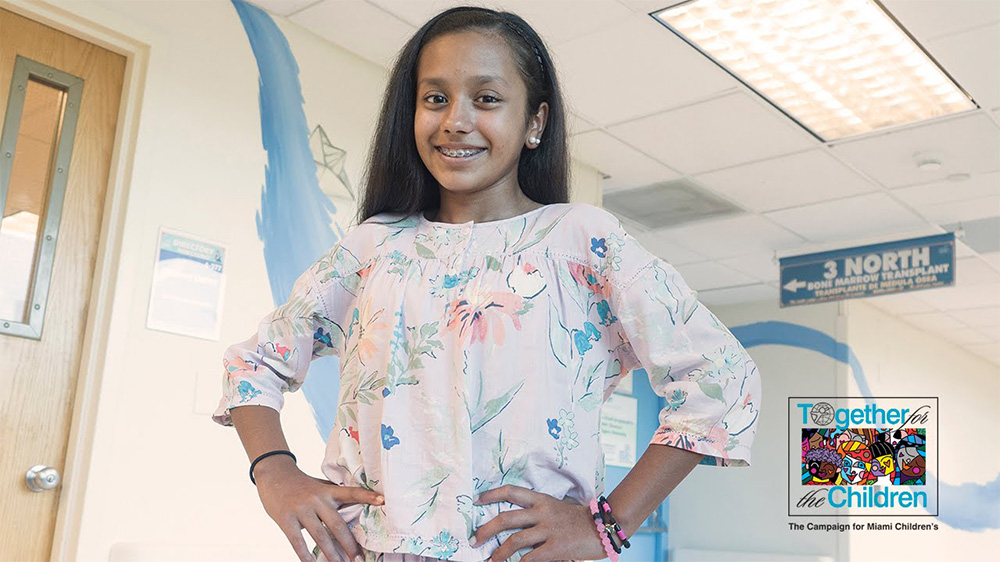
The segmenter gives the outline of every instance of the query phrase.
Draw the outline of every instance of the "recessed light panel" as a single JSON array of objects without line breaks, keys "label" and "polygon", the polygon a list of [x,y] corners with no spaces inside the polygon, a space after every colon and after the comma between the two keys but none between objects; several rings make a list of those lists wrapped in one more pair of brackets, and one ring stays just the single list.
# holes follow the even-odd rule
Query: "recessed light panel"
[{"label": "recessed light panel", "polygon": [[875,0],[693,0],[653,13],[654,17],[823,140],[827,141],[977,108],[973,101]]}]

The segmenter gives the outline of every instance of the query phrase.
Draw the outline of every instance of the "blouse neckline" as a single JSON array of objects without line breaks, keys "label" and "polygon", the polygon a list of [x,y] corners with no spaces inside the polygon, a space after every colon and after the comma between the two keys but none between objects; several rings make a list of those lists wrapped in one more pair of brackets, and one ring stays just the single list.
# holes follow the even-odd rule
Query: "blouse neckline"
[{"label": "blouse neckline", "polygon": [[419,221],[423,224],[440,228],[448,228],[489,227],[497,226],[518,220],[528,218],[550,207],[552,204],[546,204],[521,214],[513,216],[508,218],[491,221],[485,221],[477,222],[472,220],[459,223],[452,223],[428,220],[422,210],[418,214]]}]

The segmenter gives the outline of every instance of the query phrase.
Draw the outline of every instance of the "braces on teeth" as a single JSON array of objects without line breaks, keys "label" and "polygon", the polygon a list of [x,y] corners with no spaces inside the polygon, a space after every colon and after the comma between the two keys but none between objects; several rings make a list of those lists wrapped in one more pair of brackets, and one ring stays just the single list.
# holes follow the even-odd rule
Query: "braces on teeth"
[{"label": "braces on teeth", "polygon": [[477,149],[473,150],[469,149],[465,149],[450,151],[443,149],[438,149],[443,153],[448,156],[455,157],[466,157],[481,151],[483,149]]}]

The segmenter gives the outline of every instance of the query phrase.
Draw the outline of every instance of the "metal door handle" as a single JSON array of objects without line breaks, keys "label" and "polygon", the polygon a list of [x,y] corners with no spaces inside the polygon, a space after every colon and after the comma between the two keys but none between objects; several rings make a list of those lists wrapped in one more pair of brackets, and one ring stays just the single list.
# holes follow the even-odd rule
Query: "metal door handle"
[{"label": "metal door handle", "polygon": [[46,490],[55,488],[60,482],[60,475],[56,469],[42,465],[36,465],[27,471],[25,479],[28,488],[35,492],[41,492]]}]

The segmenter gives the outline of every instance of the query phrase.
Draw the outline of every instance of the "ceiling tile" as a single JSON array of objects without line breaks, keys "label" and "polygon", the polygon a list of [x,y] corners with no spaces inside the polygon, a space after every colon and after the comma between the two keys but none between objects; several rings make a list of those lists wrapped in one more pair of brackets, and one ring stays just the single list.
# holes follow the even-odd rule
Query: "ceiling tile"
[{"label": "ceiling tile", "polygon": [[678,245],[668,240],[663,235],[648,233],[638,233],[634,236],[640,244],[642,246],[653,254],[673,265],[677,265],[705,261],[706,257]]},{"label": "ceiling tile", "polygon": [[622,4],[628,7],[634,11],[641,14],[648,14],[674,4],[680,3],[683,0],[617,0]]},{"label": "ceiling tile", "polygon": [[700,175],[695,178],[705,186],[750,210],[762,212],[845,197],[870,192],[879,188],[845,166],[821,149],[776,158],[738,166]]},{"label": "ceiling tile", "polygon": [[903,230],[920,228],[926,224],[922,219],[883,193],[876,193],[766,213],[766,217],[796,233],[814,242],[824,242],[843,241],[891,233]]},{"label": "ceiling tile", "polygon": [[981,254],[980,257],[988,264],[996,270],[1000,271],[1000,252],[991,252],[989,253]]},{"label": "ceiling tile", "polygon": [[995,286],[987,285],[976,285],[972,286],[959,286],[943,287],[918,291],[913,294],[918,298],[942,311],[996,306],[1000,305],[1000,293]]},{"label": "ceiling tile", "polygon": [[302,9],[312,4],[316,3],[321,0],[252,0],[251,2],[271,13],[283,16],[287,16],[292,13]]},{"label": "ceiling tile", "polygon": [[698,263],[686,264],[674,264],[676,268],[690,287],[697,291],[754,284],[757,280],[713,261],[707,261]]},{"label": "ceiling tile", "polygon": [[965,221],[971,221],[1000,215],[1000,195],[960,201],[922,206],[917,208],[927,220],[940,224],[955,223]]},{"label": "ceiling tile", "polygon": [[777,303],[779,296],[778,290],[774,287],[764,284],[755,284],[746,286],[707,290],[698,292],[698,299],[708,307],[770,300]]},{"label": "ceiling tile", "polygon": [[589,120],[599,125],[609,125],[694,101],[738,85],[728,74],[650,17],[634,18],[586,36],[553,46],[563,86],[576,111]]},{"label": "ceiling tile", "polygon": [[568,135],[575,135],[596,129],[597,129],[597,126],[589,122],[572,112],[566,111]]},{"label": "ceiling tile", "polygon": [[908,293],[897,293],[899,294],[885,295],[867,298],[865,302],[869,303],[885,311],[898,316],[909,314],[932,312],[936,310],[933,306],[917,298],[913,295]]},{"label": "ceiling tile", "polygon": [[993,343],[989,343],[985,344],[977,344],[964,346],[969,350],[976,354],[981,356],[995,363],[1000,364],[1000,345]]},{"label": "ceiling tile", "polygon": [[955,276],[956,284],[960,286],[992,284],[1000,292],[1000,274],[983,260],[977,257],[970,257],[957,260],[955,267]]},{"label": "ceiling tile", "polygon": [[[1000,169],[1000,128],[985,112],[975,111],[960,116],[938,119],[920,125],[868,135],[834,144],[833,151],[844,161],[870,176],[885,187],[894,188],[946,179],[949,174],[960,173],[980,174]],[[942,158],[943,167],[936,171],[918,170],[913,154],[926,151],[939,152]]]},{"label": "ceiling tile", "polygon": [[974,175],[963,181],[938,180],[927,183],[892,190],[892,195],[920,210],[923,207],[932,206],[942,203],[987,197],[1000,193],[1000,172],[994,171]]},{"label": "ceiling tile", "polygon": [[953,310],[949,312],[952,316],[969,326],[977,328],[984,328],[1000,326],[1000,306],[995,306],[991,307],[987,307]]},{"label": "ceiling tile", "polygon": [[968,327],[945,312],[933,312],[931,313],[926,313],[907,315],[902,316],[903,320],[917,327],[929,332],[942,335],[947,332],[960,330]]},{"label": "ceiling tile", "polygon": [[992,340],[982,332],[974,328],[960,328],[962,329],[950,330],[940,332],[944,338],[960,345],[979,344],[992,342]]},{"label": "ceiling tile", "polygon": [[[778,258],[838,250],[843,248],[885,243],[937,235],[948,232],[943,228],[935,225],[926,224],[918,228],[905,230],[895,230],[879,235],[854,238],[848,241],[836,241],[824,243],[802,243],[793,253],[784,253]],[[956,257],[975,257],[976,253],[959,240],[956,240]]]},{"label": "ceiling tile", "polygon": [[[492,0],[487,7],[517,14],[530,24],[550,48],[556,44],[592,33],[622,20],[635,18],[635,14],[623,5],[605,0],[576,0],[572,2],[525,0]],[[396,15],[418,28],[438,13],[457,5],[484,5],[482,1],[464,0],[366,0]]]},{"label": "ceiling tile", "polygon": [[364,0],[378,7],[384,11],[395,15],[417,29],[436,14],[454,6],[463,5],[476,5],[475,0]]},{"label": "ceiling tile", "polygon": [[[956,237],[955,244],[956,252],[956,259],[959,259],[969,257],[983,257],[974,250],[969,247],[961,238]],[[989,259],[983,258],[989,263]]]},{"label": "ceiling tile", "polygon": [[667,239],[712,259],[719,259],[754,253],[771,252],[795,248],[804,240],[762,217],[755,215],[744,215],[735,217],[699,222],[668,229],[655,231]]},{"label": "ceiling tile", "polygon": [[399,19],[392,17],[380,8],[361,0],[345,0],[331,1],[327,0],[291,15],[290,20],[326,39],[380,66],[388,67],[399,51],[415,30],[412,26]]},{"label": "ceiling tile", "polygon": [[[971,96],[982,108],[992,108],[1000,105],[1000,23],[988,26],[976,28],[962,33],[945,36],[927,43],[927,49],[932,55]],[[999,7],[1000,2],[994,2]]]},{"label": "ceiling tile", "polygon": [[1000,326],[984,326],[977,329],[982,333],[991,341],[1000,343]]},{"label": "ceiling tile", "polygon": [[572,136],[569,143],[575,156],[609,176],[604,182],[605,187],[610,190],[643,186],[679,178],[680,174],[629,146],[600,129]]},{"label": "ceiling tile", "polygon": [[778,264],[775,261],[773,252],[760,252],[719,260],[719,263],[759,280],[766,282],[776,282],[780,280]]},{"label": "ceiling tile", "polygon": [[1000,20],[1000,4],[994,0],[883,0],[883,3],[891,14],[912,34],[922,41]]},{"label": "ceiling tile", "polygon": [[743,163],[809,149],[817,146],[818,142],[802,129],[773,109],[741,92],[736,93],[610,127],[608,131],[673,168],[690,175],[728,167]]}]

